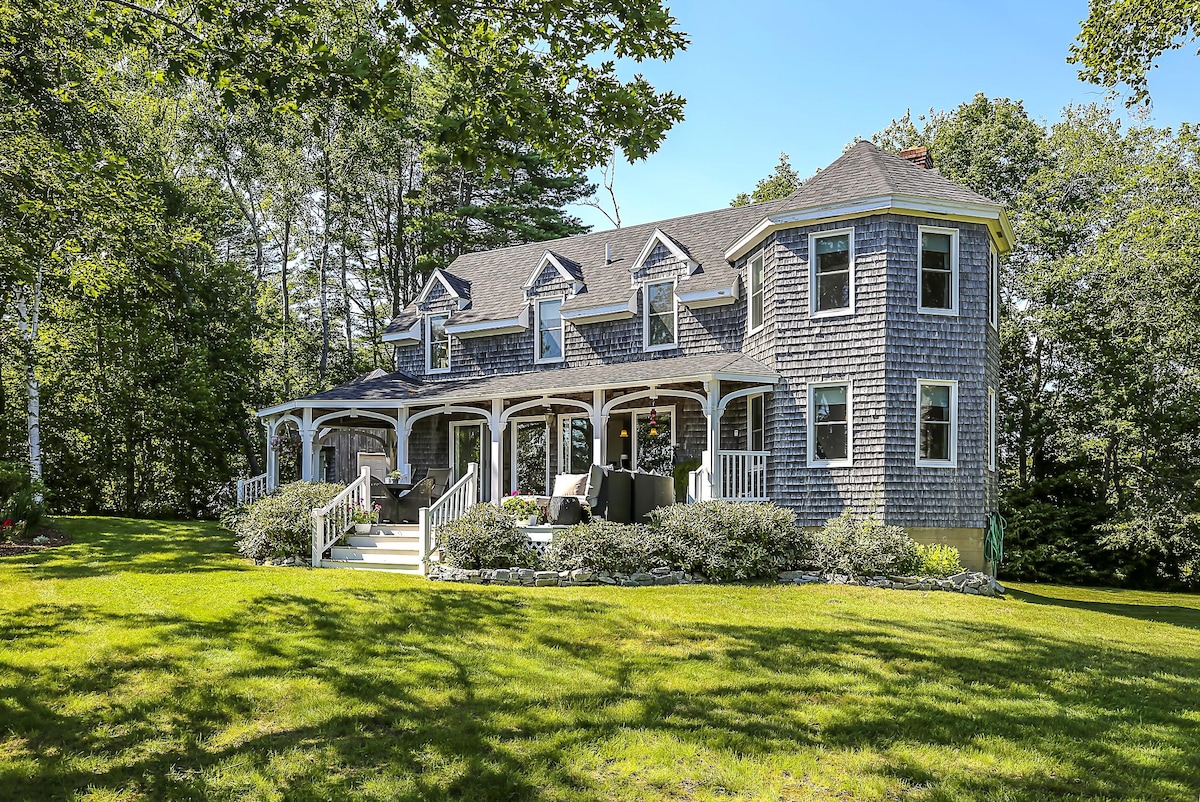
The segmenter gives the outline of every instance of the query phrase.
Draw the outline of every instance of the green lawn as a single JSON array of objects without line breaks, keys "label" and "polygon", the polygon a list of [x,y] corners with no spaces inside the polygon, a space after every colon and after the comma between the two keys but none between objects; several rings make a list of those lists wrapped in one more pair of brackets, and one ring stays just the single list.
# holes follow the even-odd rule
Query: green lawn
[{"label": "green lawn", "polygon": [[452,586],[384,574],[256,568],[238,559],[216,526],[82,518],[56,521],[78,539],[73,546],[0,561],[0,799],[496,799],[626,800],[645,799],[1013,800],[1094,799],[1196,800],[1200,792],[1200,597],[1017,584],[1010,600],[839,587],[716,587],[517,589]]}]

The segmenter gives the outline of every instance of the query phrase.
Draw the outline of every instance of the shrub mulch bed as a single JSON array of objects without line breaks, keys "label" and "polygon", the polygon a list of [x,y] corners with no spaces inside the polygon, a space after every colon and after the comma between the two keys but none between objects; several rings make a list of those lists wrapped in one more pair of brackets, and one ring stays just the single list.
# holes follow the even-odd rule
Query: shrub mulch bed
[{"label": "shrub mulch bed", "polygon": [[[70,544],[74,541],[70,536],[58,529],[47,526],[40,526],[32,536],[22,536],[20,540],[0,539],[0,557],[12,556],[38,552],[48,549]],[[32,542],[39,537],[46,538],[45,542]]]}]

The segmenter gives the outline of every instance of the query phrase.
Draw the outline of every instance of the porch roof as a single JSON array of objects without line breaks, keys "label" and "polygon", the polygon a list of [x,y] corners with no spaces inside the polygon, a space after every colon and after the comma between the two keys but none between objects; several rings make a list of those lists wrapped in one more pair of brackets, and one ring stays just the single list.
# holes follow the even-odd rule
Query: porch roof
[{"label": "porch roof", "polygon": [[319,393],[259,411],[261,417],[297,408],[354,406],[363,408],[429,405],[462,401],[475,401],[501,397],[536,396],[638,386],[655,386],[712,379],[773,384],[780,378],[776,372],[762,363],[739,352],[717,353],[572,367],[545,367],[529,372],[424,382],[402,371],[355,380]]}]

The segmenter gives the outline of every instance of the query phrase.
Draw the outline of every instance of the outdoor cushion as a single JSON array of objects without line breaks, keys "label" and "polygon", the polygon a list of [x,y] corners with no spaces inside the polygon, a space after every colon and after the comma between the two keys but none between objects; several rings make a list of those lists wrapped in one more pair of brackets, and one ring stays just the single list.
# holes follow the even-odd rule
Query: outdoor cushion
[{"label": "outdoor cushion", "polygon": [[599,506],[601,491],[604,479],[604,471],[603,467],[597,464],[592,464],[588,473],[584,491],[585,501],[591,509],[596,510]]},{"label": "outdoor cushion", "polygon": [[574,525],[580,523],[582,519],[582,506],[578,496],[556,496],[551,499],[548,511],[548,520],[551,525],[560,526]]},{"label": "outdoor cushion", "polygon": [[553,497],[576,496],[583,496],[588,477],[588,474],[558,474],[555,479]]}]

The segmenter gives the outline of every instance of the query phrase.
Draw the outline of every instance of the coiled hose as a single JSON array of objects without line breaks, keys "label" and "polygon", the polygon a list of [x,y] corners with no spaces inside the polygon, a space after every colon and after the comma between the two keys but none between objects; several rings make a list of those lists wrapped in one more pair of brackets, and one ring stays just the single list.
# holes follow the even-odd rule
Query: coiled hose
[{"label": "coiled hose", "polygon": [[989,514],[985,535],[984,550],[984,559],[991,563],[993,574],[997,573],[1003,560],[1004,552],[1004,538],[1006,527],[1006,520],[997,512],[993,512]]}]

